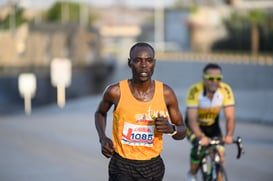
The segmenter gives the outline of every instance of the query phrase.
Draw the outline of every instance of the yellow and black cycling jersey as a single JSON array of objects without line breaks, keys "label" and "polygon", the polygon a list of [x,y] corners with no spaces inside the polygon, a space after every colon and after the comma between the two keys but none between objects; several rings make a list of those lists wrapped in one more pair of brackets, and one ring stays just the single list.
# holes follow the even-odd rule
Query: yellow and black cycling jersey
[{"label": "yellow and black cycling jersey", "polygon": [[198,108],[198,124],[201,126],[210,126],[214,124],[217,118],[218,117],[222,107],[230,106],[235,104],[235,101],[233,93],[231,88],[228,84],[221,82],[212,99],[212,100],[208,98],[205,91],[203,82],[199,82],[191,86],[187,92],[186,103],[187,108]]}]

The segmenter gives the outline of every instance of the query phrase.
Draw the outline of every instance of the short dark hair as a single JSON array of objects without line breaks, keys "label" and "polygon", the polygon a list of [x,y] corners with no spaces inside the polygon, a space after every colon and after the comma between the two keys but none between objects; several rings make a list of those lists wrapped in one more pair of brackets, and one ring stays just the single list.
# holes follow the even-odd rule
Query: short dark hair
[{"label": "short dark hair", "polygon": [[137,47],[148,47],[152,50],[153,54],[154,57],[155,53],[154,49],[149,43],[145,42],[138,42],[134,44],[130,49],[129,55],[131,59],[133,50]]},{"label": "short dark hair", "polygon": [[208,69],[219,69],[222,73],[222,68],[220,67],[221,66],[215,63],[208,63],[203,69],[203,73],[206,73]]}]

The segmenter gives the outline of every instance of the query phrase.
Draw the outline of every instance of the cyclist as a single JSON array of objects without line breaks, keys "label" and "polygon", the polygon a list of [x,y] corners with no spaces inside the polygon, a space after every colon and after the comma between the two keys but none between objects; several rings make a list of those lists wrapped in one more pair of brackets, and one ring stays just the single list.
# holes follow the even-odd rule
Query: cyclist
[{"label": "cyclist", "polygon": [[[197,83],[191,86],[188,90],[186,100],[186,117],[185,121],[188,127],[187,132],[187,139],[192,143],[192,147],[190,155],[190,169],[187,175],[187,181],[196,181],[196,173],[197,175],[200,159],[200,157],[197,153],[197,148],[198,144],[195,143],[199,142],[202,146],[206,146],[210,143],[210,138],[215,137],[222,137],[224,142],[224,143],[231,144],[233,140],[233,134],[235,126],[235,101],[231,87],[227,84],[222,82],[223,75],[222,74],[222,68],[218,64],[212,63],[208,63],[203,69],[203,81]],[[219,113],[223,107],[224,114],[226,121],[226,133],[223,137],[219,123]],[[223,145],[218,148],[220,153],[221,161],[224,166],[224,149]]]}]

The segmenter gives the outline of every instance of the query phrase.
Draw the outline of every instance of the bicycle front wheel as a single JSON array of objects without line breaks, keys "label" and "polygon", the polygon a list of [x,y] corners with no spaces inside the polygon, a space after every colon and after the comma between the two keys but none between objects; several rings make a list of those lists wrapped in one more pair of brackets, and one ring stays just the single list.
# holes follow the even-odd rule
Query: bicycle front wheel
[{"label": "bicycle front wheel", "polygon": [[213,169],[213,161],[209,155],[206,155],[206,156],[202,158],[202,162],[200,164],[201,172],[202,176],[202,180],[205,181],[211,181],[213,180],[212,175],[213,177],[212,173]]},{"label": "bicycle front wheel", "polygon": [[222,164],[217,164],[216,167],[216,175],[217,173],[216,178],[215,180],[213,178],[213,181],[216,181],[220,180],[223,181],[228,181],[228,179],[226,171]]}]

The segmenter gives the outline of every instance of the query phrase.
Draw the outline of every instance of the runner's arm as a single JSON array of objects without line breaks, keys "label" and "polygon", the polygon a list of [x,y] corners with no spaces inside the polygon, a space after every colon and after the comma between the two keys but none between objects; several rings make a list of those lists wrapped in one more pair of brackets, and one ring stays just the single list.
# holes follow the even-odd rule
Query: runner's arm
[{"label": "runner's arm", "polygon": [[105,91],[103,95],[103,97],[99,104],[97,109],[95,113],[95,123],[97,131],[99,138],[99,140],[101,144],[102,154],[108,158],[111,157],[114,151],[114,149],[112,141],[109,137],[107,137],[105,132],[106,126],[107,117],[107,113],[113,105],[115,105],[117,102],[119,90],[117,85],[112,85],[114,86],[109,86]]},{"label": "runner's arm", "polygon": [[173,139],[180,140],[184,138],[186,134],[186,128],[183,119],[183,117],[179,109],[178,101],[176,95],[172,89],[169,86],[165,85],[164,86],[164,95],[165,101],[169,114],[171,122],[176,125],[177,133],[173,135],[172,134]]}]

